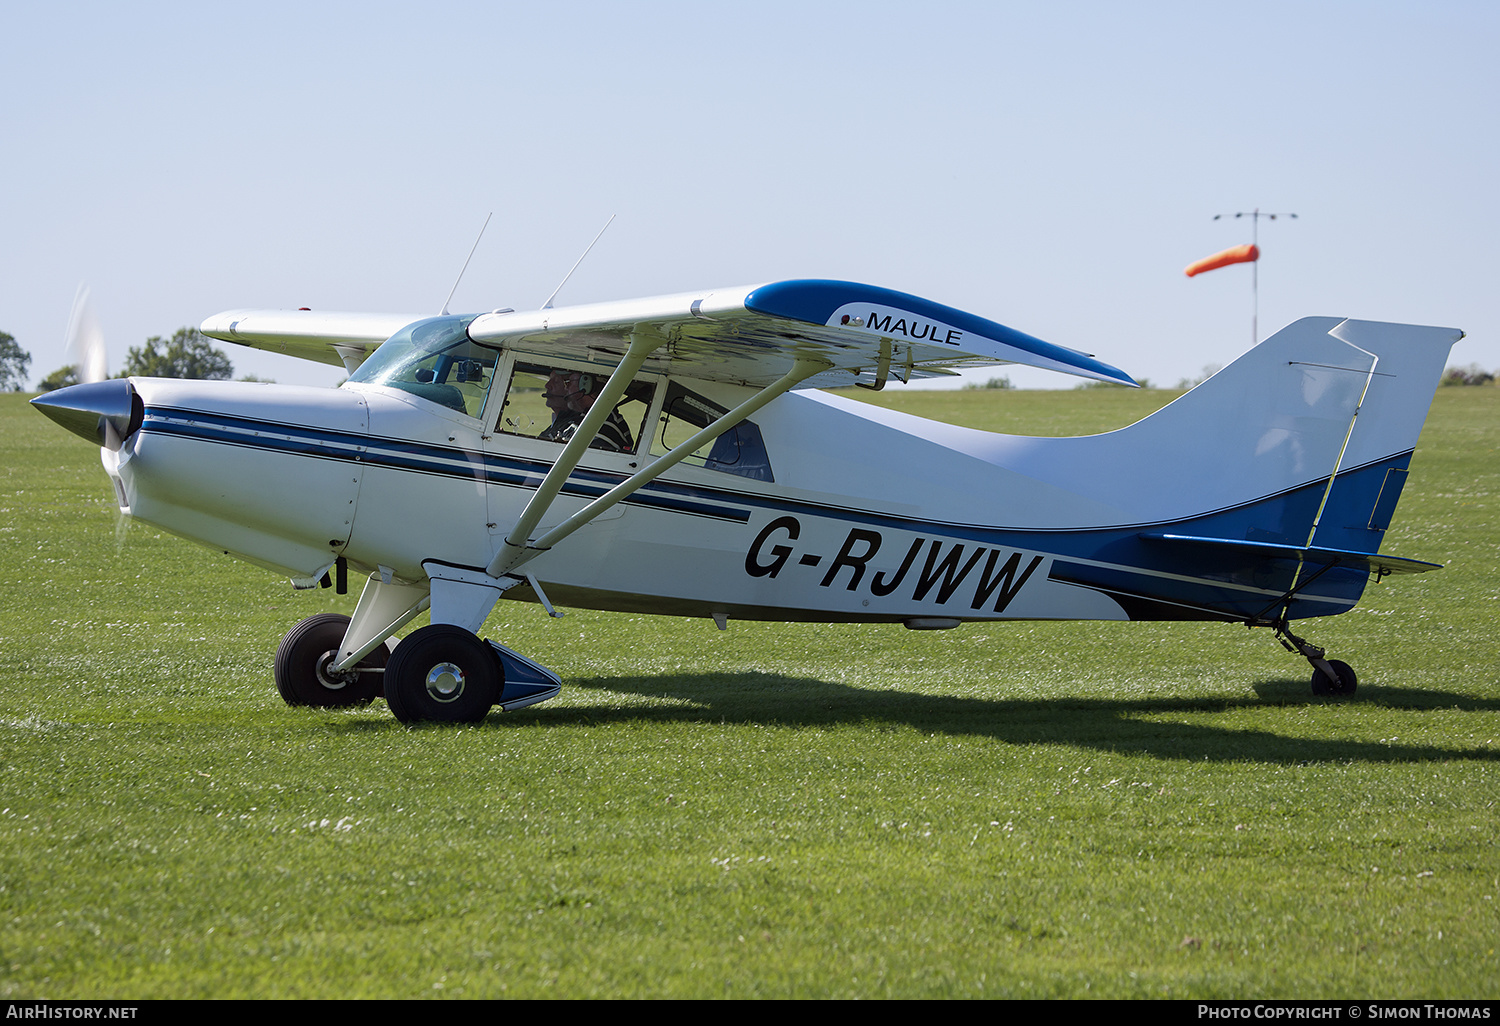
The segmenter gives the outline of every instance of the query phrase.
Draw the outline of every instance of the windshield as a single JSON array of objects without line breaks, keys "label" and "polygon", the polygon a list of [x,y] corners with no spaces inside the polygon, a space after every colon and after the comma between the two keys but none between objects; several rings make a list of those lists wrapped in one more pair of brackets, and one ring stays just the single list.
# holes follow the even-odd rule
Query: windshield
[{"label": "windshield", "polygon": [[424,399],[476,418],[480,416],[499,353],[470,341],[467,335],[467,327],[477,314],[431,318],[408,325],[385,342],[350,376],[349,381],[397,388]]}]

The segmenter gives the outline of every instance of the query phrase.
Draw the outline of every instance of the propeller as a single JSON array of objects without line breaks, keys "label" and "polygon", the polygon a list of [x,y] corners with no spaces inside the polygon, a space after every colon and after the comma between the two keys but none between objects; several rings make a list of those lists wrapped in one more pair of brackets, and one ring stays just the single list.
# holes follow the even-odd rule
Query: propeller
[{"label": "propeller", "polygon": [[144,414],[144,405],[129,381],[107,378],[107,359],[103,334],[89,302],[89,289],[81,284],[75,297],[66,335],[66,359],[78,368],[79,384],[47,393],[32,400],[32,405],[61,425],[113,453],[120,452],[124,440],[140,427]]},{"label": "propeller", "polygon": [[70,314],[66,337],[65,357],[71,365],[77,366],[79,381],[85,383],[102,382],[107,376],[107,354],[103,334],[89,302],[89,290],[86,284],[80,282]]}]

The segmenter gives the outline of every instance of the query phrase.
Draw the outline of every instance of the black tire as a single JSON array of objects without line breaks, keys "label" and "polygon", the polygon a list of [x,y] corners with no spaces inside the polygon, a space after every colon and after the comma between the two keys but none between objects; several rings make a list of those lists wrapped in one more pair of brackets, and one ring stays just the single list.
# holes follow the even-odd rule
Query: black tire
[{"label": "black tire", "polygon": [[498,658],[491,647],[465,628],[435,623],[412,633],[399,644],[389,660],[385,677],[385,696],[393,714],[403,723],[431,722],[470,723],[482,721],[499,697],[503,679]]},{"label": "black tire", "polygon": [[1347,663],[1337,660],[1329,660],[1329,666],[1339,675],[1337,680],[1330,679],[1321,669],[1315,668],[1311,680],[1312,691],[1315,695],[1344,696],[1354,695],[1357,687],[1357,678],[1355,672]]},{"label": "black tire", "polygon": [[277,650],[274,663],[274,678],[278,691],[288,705],[333,708],[367,705],[383,692],[383,674],[369,671],[384,668],[390,652],[383,644],[359,662],[356,670],[334,673],[327,668],[337,659],[338,650],[350,621],[348,616],[324,613],[307,618],[297,624],[286,634]]}]

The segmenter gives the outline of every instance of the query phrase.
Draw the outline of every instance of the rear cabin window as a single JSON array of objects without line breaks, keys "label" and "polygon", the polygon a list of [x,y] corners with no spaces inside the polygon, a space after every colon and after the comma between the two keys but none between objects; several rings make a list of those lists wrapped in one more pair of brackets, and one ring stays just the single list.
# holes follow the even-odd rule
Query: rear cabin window
[{"label": "rear cabin window", "polygon": [[[607,380],[608,374],[592,370],[516,362],[497,427],[501,433],[562,443],[570,439]],[[646,429],[655,386],[651,381],[637,380],[631,383],[591,443],[590,448],[607,451],[634,452]]]},{"label": "rear cabin window", "polygon": [[[760,430],[752,421],[744,420],[686,457],[684,463],[760,481],[773,482],[774,478]],[[663,455],[727,413],[725,408],[675,382],[669,382],[659,430],[652,440],[651,455]]]}]

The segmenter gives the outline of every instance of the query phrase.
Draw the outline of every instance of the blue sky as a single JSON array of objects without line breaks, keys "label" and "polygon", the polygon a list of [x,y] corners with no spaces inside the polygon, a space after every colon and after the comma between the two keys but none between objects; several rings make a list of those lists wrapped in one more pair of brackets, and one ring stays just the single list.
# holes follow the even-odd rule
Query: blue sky
[{"label": "blue sky", "polygon": [[[1500,312],[1495,301],[1500,175],[1500,5],[1476,2],[1344,3],[805,3],[39,4],[0,0],[0,176],[0,326],[33,354],[33,381],[63,363],[63,333],[77,283],[87,280],[117,371],[128,347],[228,308],[288,307],[433,313],[440,307],[487,212],[495,217],[452,304],[455,310],[539,306],[611,213],[620,217],[559,297],[559,305],[797,277],[847,278],[920,294],[1078,349],[1163,385],[1231,360],[1250,345],[1250,269],[1243,265],[1187,280],[1186,263],[1249,238],[1248,224],[1211,217],[1255,208],[1301,215],[1261,225],[1261,335],[1305,314],[1451,325],[1469,332],[1449,362],[1500,367]],[[333,383],[340,372],[228,346],[237,371],[289,382]],[[1072,385],[1051,374],[1012,372],[1024,384]]]}]

